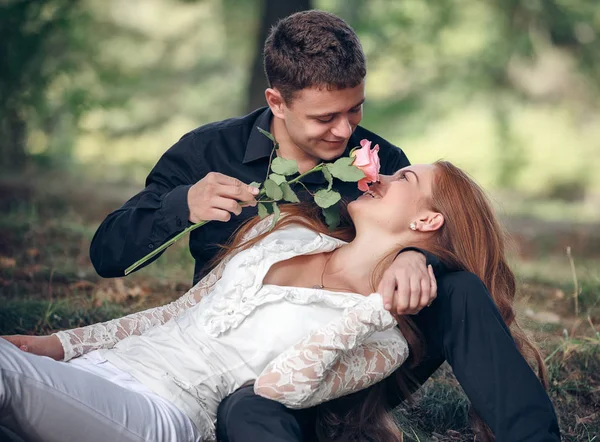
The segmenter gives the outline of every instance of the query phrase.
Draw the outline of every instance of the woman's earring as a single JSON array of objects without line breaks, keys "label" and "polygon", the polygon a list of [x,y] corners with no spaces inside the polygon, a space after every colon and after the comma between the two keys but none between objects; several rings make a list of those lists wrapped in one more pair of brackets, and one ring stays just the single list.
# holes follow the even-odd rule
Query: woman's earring
[{"label": "woman's earring", "polygon": [[416,231],[417,227],[415,222],[412,222],[409,227],[410,227],[411,230]]}]

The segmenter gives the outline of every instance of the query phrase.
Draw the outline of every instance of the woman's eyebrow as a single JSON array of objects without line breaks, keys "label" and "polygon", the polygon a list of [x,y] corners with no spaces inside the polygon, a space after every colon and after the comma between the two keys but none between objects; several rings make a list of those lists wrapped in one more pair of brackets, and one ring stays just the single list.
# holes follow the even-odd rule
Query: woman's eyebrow
[{"label": "woman's eyebrow", "polygon": [[414,171],[410,170],[406,170],[403,172],[408,173],[412,173],[415,177],[418,184],[419,180],[418,176]]}]

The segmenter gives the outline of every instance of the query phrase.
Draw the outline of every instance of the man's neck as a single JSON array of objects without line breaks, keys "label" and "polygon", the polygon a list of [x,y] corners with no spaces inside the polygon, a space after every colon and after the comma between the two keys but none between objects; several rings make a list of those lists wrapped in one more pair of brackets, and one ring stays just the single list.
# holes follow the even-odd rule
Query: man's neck
[{"label": "man's neck", "polygon": [[290,138],[284,123],[280,118],[273,117],[271,124],[271,132],[279,144],[277,155],[283,158],[297,161],[299,172],[303,173],[311,169],[320,163],[320,159],[311,156],[307,154],[294,143]]}]

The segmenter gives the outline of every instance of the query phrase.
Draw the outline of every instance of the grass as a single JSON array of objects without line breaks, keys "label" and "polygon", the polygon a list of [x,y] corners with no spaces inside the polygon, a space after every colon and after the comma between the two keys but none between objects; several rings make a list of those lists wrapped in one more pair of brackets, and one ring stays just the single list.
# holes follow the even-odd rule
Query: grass
[{"label": "grass", "polygon": [[[69,186],[38,186],[0,180],[0,322],[0,334],[41,334],[105,320],[173,300],[190,287],[193,263],[184,240],[172,247],[159,260],[148,267],[125,278],[105,280],[97,276],[88,258],[89,243],[97,226],[106,213],[120,205],[123,191],[105,187],[100,195],[93,185]],[[536,236],[517,235],[518,247],[513,263],[519,278],[518,317],[540,345],[545,355],[551,379],[549,394],[557,409],[564,441],[598,441],[600,433],[600,258],[598,250],[572,248],[571,262],[562,247],[543,247]],[[468,424],[469,403],[448,366],[444,365],[420,390],[413,405],[405,405],[397,411],[398,420],[405,433],[405,441],[473,441],[473,434]],[[544,232],[546,226],[538,221],[539,236],[552,236],[553,245],[562,243],[561,234]],[[553,314],[556,321],[543,320],[542,313]]]}]

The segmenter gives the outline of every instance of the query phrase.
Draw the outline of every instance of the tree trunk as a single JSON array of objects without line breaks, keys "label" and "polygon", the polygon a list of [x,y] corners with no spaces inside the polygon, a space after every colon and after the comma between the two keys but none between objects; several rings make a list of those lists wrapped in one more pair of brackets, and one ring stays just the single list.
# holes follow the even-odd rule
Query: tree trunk
[{"label": "tree trunk", "polygon": [[5,111],[2,119],[0,119],[0,168],[7,170],[19,170],[25,165],[26,155],[25,149],[26,137],[26,123],[17,109],[11,107]]},{"label": "tree trunk", "polygon": [[256,50],[252,66],[251,78],[248,89],[246,109],[249,112],[259,107],[266,105],[264,91],[268,86],[264,72],[263,53],[264,43],[272,26],[280,19],[289,15],[295,12],[312,9],[312,0],[263,0],[263,10],[260,28],[256,46]]}]

